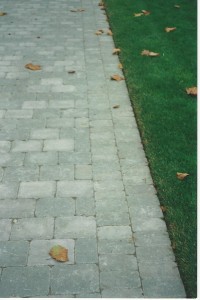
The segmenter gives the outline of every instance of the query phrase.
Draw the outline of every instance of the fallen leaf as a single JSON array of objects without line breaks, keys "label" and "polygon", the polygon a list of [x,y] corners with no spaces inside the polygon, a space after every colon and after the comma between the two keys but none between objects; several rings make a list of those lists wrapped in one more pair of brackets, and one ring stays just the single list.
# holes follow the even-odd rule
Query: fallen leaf
[{"label": "fallen leaf", "polygon": [[4,16],[8,14],[5,12],[0,11],[0,16]]},{"label": "fallen leaf", "polygon": [[112,53],[113,55],[118,54],[122,51],[118,48],[114,48]]},{"label": "fallen leaf", "polygon": [[104,3],[103,2],[99,2],[98,5],[99,6],[104,6]]},{"label": "fallen leaf", "polygon": [[146,10],[142,10],[142,12],[144,15],[148,15],[152,13],[151,12]]},{"label": "fallen leaf", "polygon": [[111,80],[120,81],[125,79],[119,75],[116,74],[111,76]]},{"label": "fallen leaf", "polygon": [[123,65],[120,63],[119,62],[118,67],[119,69],[123,69]]},{"label": "fallen leaf", "polygon": [[197,87],[189,87],[191,88],[186,88],[186,91],[188,95],[197,96]]},{"label": "fallen leaf", "polygon": [[157,53],[147,50],[143,50],[141,53],[142,56],[146,56],[155,57],[160,55],[161,54]]},{"label": "fallen leaf", "polygon": [[176,175],[179,180],[183,180],[188,176],[190,175],[187,173],[181,173],[177,172]]},{"label": "fallen leaf", "polygon": [[164,206],[160,206],[160,207],[162,211],[162,212],[166,212],[167,210],[168,209]]},{"label": "fallen leaf", "polygon": [[69,74],[73,74],[77,71],[73,70],[69,70],[68,72]]},{"label": "fallen leaf", "polygon": [[27,64],[26,63],[25,68],[35,71],[38,70],[41,70],[41,66],[39,65],[34,65],[31,63]]},{"label": "fallen leaf", "polygon": [[176,29],[176,27],[166,27],[165,30],[167,33],[173,31],[177,30]]},{"label": "fallen leaf", "polygon": [[49,253],[52,258],[53,258],[57,261],[64,262],[69,261],[68,254],[68,249],[64,248],[65,247],[58,245],[56,245],[52,247]]},{"label": "fallen leaf", "polygon": [[113,34],[111,30],[110,29],[107,31],[107,35],[112,36]]},{"label": "fallen leaf", "polygon": [[180,8],[180,5],[174,5],[175,8]]},{"label": "fallen leaf", "polygon": [[84,9],[73,9],[69,11],[73,12],[82,12],[86,10]]},{"label": "fallen leaf", "polygon": [[116,109],[120,107],[120,105],[114,105],[113,108]]},{"label": "fallen leaf", "polygon": [[172,249],[175,250],[176,248],[176,243],[174,241],[172,244]]},{"label": "fallen leaf", "polygon": [[136,17],[139,17],[145,14],[142,13],[134,13],[135,18]]}]

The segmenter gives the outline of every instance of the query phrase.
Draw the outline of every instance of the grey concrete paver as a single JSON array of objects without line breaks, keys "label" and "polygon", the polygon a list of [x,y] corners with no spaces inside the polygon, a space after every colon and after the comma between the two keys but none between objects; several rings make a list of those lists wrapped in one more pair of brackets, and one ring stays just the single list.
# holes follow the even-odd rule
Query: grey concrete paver
[{"label": "grey concrete paver", "polygon": [[[0,148],[0,297],[111,298],[140,298],[144,297],[167,298],[185,297],[185,292],[174,257],[163,216],[149,170],[133,111],[131,106],[125,81],[117,82],[109,80],[111,75],[117,73],[123,75],[118,66],[119,58],[111,53],[115,46],[112,37],[105,34],[98,36],[94,33],[101,28],[106,31],[109,27],[104,11],[100,9],[99,0],[45,0],[29,0],[24,8],[24,0],[9,1],[1,0],[1,10],[8,13],[0,19]],[[69,252],[69,260],[66,264],[57,262],[49,256],[50,248],[56,243],[65,246]],[[41,65],[41,71],[29,71],[24,66],[30,62]],[[82,12],[72,12],[70,10],[84,8]]]}]

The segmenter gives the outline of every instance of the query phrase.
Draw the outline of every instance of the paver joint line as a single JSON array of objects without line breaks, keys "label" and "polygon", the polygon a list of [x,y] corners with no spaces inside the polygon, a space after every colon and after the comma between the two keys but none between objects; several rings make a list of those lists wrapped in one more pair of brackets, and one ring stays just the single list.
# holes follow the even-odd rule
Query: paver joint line
[{"label": "paver joint line", "polygon": [[[106,34],[109,27],[104,12],[98,4],[99,0],[56,0],[27,0],[25,8],[23,0],[10,1],[1,0],[1,10],[8,13],[1,18],[0,35],[0,78],[1,82],[0,107],[0,297],[6,297],[116,298],[169,297],[185,297],[185,293],[171,247],[170,242],[141,142],[125,81],[117,82],[109,79],[114,74],[124,75],[118,67],[118,56],[111,53],[115,47],[112,36]],[[58,243],[69,250],[69,261],[65,263],[56,262],[49,255],[50,248]],[[24,67],[29,63],[41,65],[41,71],[31,71]],[[100,36],[94,33],[101,28],[105,31]]]}]

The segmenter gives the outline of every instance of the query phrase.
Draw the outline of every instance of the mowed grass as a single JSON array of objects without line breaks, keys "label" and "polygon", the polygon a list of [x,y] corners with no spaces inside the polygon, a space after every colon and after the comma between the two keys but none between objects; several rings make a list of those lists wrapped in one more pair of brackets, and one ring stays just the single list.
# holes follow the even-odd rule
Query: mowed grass
[{"label": "mowed grass", "polygon": [[[161,205],[166,209],[164,213],[177,262],[188,297],[196,297],[196,288],[197,224],[197,171],[196,167],[197,143],[197,99],[187,94],[184,88],[196,86],[197,76],[197,3],[193,0],[158,0],[103,0],[106,10],[116,47],[121,49],[120,60],[124,68],[124,72],[130,96],[140,131],[146,154]],[[160,57],[146,57],[139,54],[145,49],[160,53]],[[190,174],[183,182],[176,178],[176,172],[185,172]],[[134,13],[138,13],[142,10],[147,10],[151,12],[149,16],[134,17]],[[177,27],[176,31],[165,33],[165,27]],[[174,8],[177,3],[181,8]]]}]

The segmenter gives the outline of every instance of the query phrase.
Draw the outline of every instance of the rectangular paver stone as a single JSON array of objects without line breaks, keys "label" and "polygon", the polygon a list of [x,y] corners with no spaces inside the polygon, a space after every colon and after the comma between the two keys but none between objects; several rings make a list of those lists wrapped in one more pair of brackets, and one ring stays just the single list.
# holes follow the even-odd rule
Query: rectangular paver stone
[{"label": "rectangular paver stone", "polygon": [[87,196],[88,197],[92,195],[93,193],[93,186],[91,181],[89,180],[76,180],[74,181],[59,181],[57,184],[57,196],[60,197],[83,197]]},{"label": "rectangular paver stone", "polygon": [[11,220],[9,219],[1,219],[0,222],[0,241],[8,241],[10,236],[11,230]]},{"label": "rectangular paver stone", "polygon": [[74,140],[70,139],[60,139],[56,140],[45,140],[44,143],[44,151],[73,151],[74,147]]},{"label": "rectangular paver stone", "polygon": [[61,217],[71,216],[75,215],[75,200],[72,198],[66,198],[68,197],[60,198],[52,198],[48,197],[50,198],[44,198],[37,200],[35,215],[38,217],[46,217],[50,216],[57,217]]},{"label": "rectangular paver stone", "polygon": [[42,149],[43,142],[41,141],[34,140],[30,140],[28,141],[16,141],[12,142],[12,152],[26,152],[37,151],[41,151]]},{"label": "rectangular paver stone", "polygon": [[56,183],[53,181],[35,181],[31,182],[21,182],[20,185],[18,198],[36,198],[53,197],[55,193],[56,189]]},{"label": "rectangular paver stone", "polygon": [[8,199],[4,200],[0,200],[0,217],[3,218],[25,218],[32,217],[34,216],[35,206],[35,200],[31,199],[19,199],[15,200],[13,199],[11,200]]},{"label": "rectangular paver stone", "polygon": [[17,196],[18,191],[19,187],[19,183],[13,182],[11,183],[7,182],[5,183],[1,183],[0,186],[0,199],[11,198],[16,198]]},{"label": "rectangular paver stone", "polygon": [[43,180],[73,180],[74,178],[74,166],[72,165],[65,164],[61,164],[59,165],[49,166],[45,165],[40,168],[40,179]]}]

